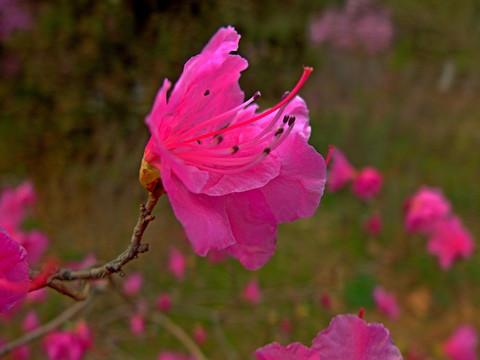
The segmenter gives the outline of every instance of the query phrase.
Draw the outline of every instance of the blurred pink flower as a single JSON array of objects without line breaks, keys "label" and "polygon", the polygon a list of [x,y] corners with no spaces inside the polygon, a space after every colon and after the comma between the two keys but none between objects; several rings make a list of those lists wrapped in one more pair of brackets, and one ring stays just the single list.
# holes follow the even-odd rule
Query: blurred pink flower
[{"label": "blurred pink flower", "polygon": [[10,232],[18,228],[25,219],[29,208],[35,204],[36,196],[32,185],[30,181],[25,181],[16,188],[12,188],[8,187],[3,189],[0,194],[0,225]]},{"label": "blurred pink flower", "polygon": [[443,345],[442,347],[445,354],[447,356],[452,360],[476,360],[477,358],[478,335],[476,330],[473,326],[469,325],[463,325],[458,327],[455,331]]},{"label": "blurred pink flower", "polygon": [[169,254],[168,269],[175,277],[177,280],[181,281],[184,279],[187,262],[186,256],[175,247],[171,247]]},{"label": "blurred pink flower", "polygon": [[25,249],[19,245],[16,241],[11,238],[4,229],[0,227],[0,307],[0,313],[8,311],[16,302],[26,297],[29,285],[29,269],[26,260],[27,255]]},{"label": "blurred pink flower", "polygon": [[193,330],[193,337],[198,344],[201,345],[205,344],[207,337],[207,333],[205,329],[201,324],[196,324]]},{"label": "blurred pink flower", "polygon": [[4,40],[10,37],[13,32],[17,30],[25,30],[29,29],[33,26],[33,22],[30,11],[27,7],[26,2],[19,0],[0,0],[0,40]]},{"label": "blurred pink flower", "polygon": [[93,346],[93,337],[88,327],[85,322],[79,322],[74,330],[64,331],[54,331],[44,337],[42,344],[44,350],[50,360],[78,360],[82,359],[86,351]]},{"label": "blurred pink flower", "polygon": [[287,318],[284,318],[281,320],[280,327],[283,333],[288,334],[290,334],[292,331],[293,326],[291,320]]},{"label": "blurred pink flower", "polygon": [[156,306],[158,310],[165,313],[169,312],[171,309],[172,303],[171,299],[170,294],[166,293],[160,293],[158,297],[156,302]]},{"label": "blurred pink flower", "polygon": [[324,13],[312,21],[310,27],[310,37],[313,43],[318,44],[329,43],[334,47],[341,50],[353,50],[360,48],[371,54],[378,53],[389,49],[392,45],[394,32],[390,13],[387,8],[375,5],[373,1],[369,0],[347,0],[344,10],[333,7],[328,8]]},{"label": "blurred pink flower", "polygon": [[40,324],[37,314],[34,310],[30,310],[25,316],[25,317],[22,323],[22,330],[25,332],[29,332],[37,328]]},{"label": "blurred pink flower", "polygon": [[330,309],[332,305],[332,298],[330,294],[326,292],[323,292],[320,297],[319,300],[321,306],[325,309]]},{"label": "blurred pink flower", "polygon": [[463,226],[459,218],[457,217],[451,217],[451,218],[438,221],[434,225],[429,239],[427,245],[427,251],[431,254],[437,256],[440,266],[444,271],[450,268],[454,261],[461,257],[466,258],[470,257],[474,249],[474,242],[471,236]]},{"label": "blurred pink flower", "polygon": [[30,347],[27,345],[23,345],[16,348],[12,351],[11,356],[12,360],[25,360],[30,359],[31,351],[30,352]]},{"label": "blurred pink flower", "polygon": [[74,270],[78,270],[87,268],[93,266],[98,262],[94,253],[88,253],[83,260],[79,261],[69,261],[66,265],[66,267]]},{"label": "blurred pink flower", "polygon": [[247,284],[244,289],[243,292],[243,299],[248,302],[255,305],[259,303],[261,299],[261,293],[259,285],[258,280],[257,278],[252,278]]},{"label": "blurred pink flower", "polygon": [[379,213],[375,213],[375,214],[368,218],[366,222],[365,223],[365,230],[370,234],[375,237],[379,235],[381,231],[382,227],[382,219],[380,214]]},{"label": "blurred pink flower", "polygon": [[332,192],[338,191],[343,188],[346,184],[354,179],[356,172],[355,168],[351,165],[344,155],[339,149],[335,147],[332,151],[332,157],[330,167],[328,172],[327,181],[327,189]]},{"label": "blurred pink flower", "polygon": [[79,321],[76,325],[73,332],[76,337],[81,345],[84,351],[89,349],[93,346],[94,342],[94,338],[92,333],[90,329],[85,321]]},{"label": "blurred pink flower", "polygon": [[35,204],[36,196],[31,182],[25,181],[16,188],[4,188],[0,195],[0,226],[4,227],[14,240],[24,247],[27,252],[27,263],[31,266],[36,264],[44,254],[48,245],[48,237],[42,232],[38,230],[33,230],[29,232],[23,231],[20,227],[26,218],[31,207]]},{"label": "blurred pink flower", "polygon": [[211,250],[223,250],[240,261],[247,268],[253,270],[262,267],[274,253],[276,240],[277,224],[311,216],[318,207],[325,183],[325,160],[308,143],[311,128],[308,123],[308,112],[305,102],[295,95],[311,73],[312,68],[305,68],[301,78],[293,90],[284,96],[276,106],[256,115],[257,106],[251,104],[258,98],[259,92],[246,101],[238,82],[241,73],[248,65],[246,59],[230,53],[237,50],[240,36],[231,26],[218,30],[199,55],[191,58],[185,65],[184,70],[167,101],[167,92],[172,84],[165,78],[150,114],[146,120],[152,135],[146,147],[144,159],[150,166],[159,170],[162,183],[176,216],[181,222],[196,253],[204,257]]},{"label": "blurred pink flower", "polygon": [[139,314],[134,314],[129,317],[129,319],[130,331],[136,336],[141,336],[144,334],[145,330],[145,319],[143,315]]},{"label": "blurred pink flower", "polygon": [[379,286],[376,286],[373,291],[373,297],[377,307],[378,311],[379,311],[388,317],[393,319],[397,319],[400,315],[400,311],[395,295],[386,291],[386,290]]},{"label": "blurred pink flower", "polygon": [[26,232],[20,230],[13,233],[16,241],[26,249],[27,253],[27,263],[32,266],[38,263],[43,256],[47,249],[49,244],[48,236],[44,233],[38,230],[34,230]]},{"label": "blurred pink flower", "polygon": [[381,324],[374,323],[368,324],[358,316],[352,315],[339,315],[333,318],[328,328],[322,331],[313,339],[311,349],[300,343],[293,343],[284,347],[275,342],[258,349],[254,354],[258,360],[345,360],[399,360],[403,359],[401,354],[397,347],[394,346],[388,330]]},{"label": "blurred pink flower", "polygon": [[356,177],[352,185],[352,190],[356,196],[366,201],[370,200],[380,192],[383,180],[380,172],[376,169],[372,167],[366,167],[361,170]]},{"label": "blurred pink flower", "polygon": [[447,217],[451,211],[451,206],[449,201],[445,197],[440,189],[431,188],[422,186],[415,194],[408,198],[404,206],[405,212],[405,226],[408,232],[414,232],[429,233],[436,222]]},{"label": "blurred pink flower", "polygon": [[143,281],[143,276],[141,273],[137,272],[129,275],[126,280],[123,284],[123,293],[128,296],[137,296],[140,291]]}]

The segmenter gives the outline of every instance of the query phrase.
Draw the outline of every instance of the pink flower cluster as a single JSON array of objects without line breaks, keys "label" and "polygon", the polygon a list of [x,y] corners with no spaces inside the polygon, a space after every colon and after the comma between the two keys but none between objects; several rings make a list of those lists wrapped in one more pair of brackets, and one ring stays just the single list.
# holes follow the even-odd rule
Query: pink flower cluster
[{"label": "pink flower cluster", "polygon": [[330,170],[328,174],[327,189],[332,192],[339,191],[349,183],[352,182],[352,190],[355,195],[361,199],[368,201],[377,195],[380,191],[382,186],[383,178],[380,172],[376,169],[372,167],[366,167],[358,171],[353,167],[342,152],[337,147],[332,150]]},{"label": "pink flower cluster", "polygon": [[398,348],[394,345],[389,332],[383,325],[375,323],[369,324],[359,317],[354,315],[339,315],[333,318],[328,328],[322,331],[313,339],[311,348],[298,342],[290,344],[285,347],[275,342],[258,349],[254,354],[258,360],[348,360],[399,360],[403,358]]},{"label": "pink flower cluster", "polygon": [[371,54],[378,53],[389,49],[392,45],[394,32],[391,16],[387,8],[375,5],[372,0],[347,0],[345,7],[342,9],[332,7],[328,9],[311,23],[310,28],[310,36],[313,43],[318,44],[329,43],[334,47],[341,50],[354,50],[360,48]]},{"label": "pink flower cluster", "polygon": [[417,192],[407,199],[404,207],[405,213],[405,228],[412,233],[420,233],[429,237],[427,244],[427,251],[438,258],[441,268],[445,270],[451,267],[454,262],[461,257],[468,258],[473,253],[474,247],[474,242],[471,236],[462,224],[460,219],[451,212],[451,203],[446,199],[441,190],[423,186]]},{"label": "pink flower cluster", "polygon": [[221,250],[238,259],[246,268],[254,270],[262,267],[275,252],[277,224],[313,215],[319,205],[326,179],[325,161],[308,142],[310,131],[306,103],[296,94],[311,73],[312,68],[306,68],[297,85],[275,107],[257,114],[257,106],[252,103],[260,96],[258,92],[246,101],[239,85],[240,72],[247,68],[247,61],[232,52],[237,50],[240,36],[233,27],[219,29],[199,55],[192,57],[185,65],[184,70],[167,99],[167,93],[172,83],[165,79],[146,121],[152,135],[146,147],[144,159],[149,169],[157,169],[176,216],[182,224],[196,253],[205,257],[210,250]]},{"label": "pink flower cluster", "polygon": [[88,349],[90,349],[93,345],[93,335],[85,322],[79,322],[73,330],[61,331],[53,331],[44,338],[42,344],[44,350],[50,360],[81,360]]},{"label": "pink flower cluster", "polygon": [[48,239],[45,233],[38,230],[24,231],[21,227],[22,223],[26,220],[30,209],[35,205],[36,197],[32,184],[28,181],[26,181],[16,188],[3,188],[0,194],[0,226],[6,229],[10,236],[26,249],[27,253],[27,261],[30,267],[35,265],[43,255],[48,245]]}]

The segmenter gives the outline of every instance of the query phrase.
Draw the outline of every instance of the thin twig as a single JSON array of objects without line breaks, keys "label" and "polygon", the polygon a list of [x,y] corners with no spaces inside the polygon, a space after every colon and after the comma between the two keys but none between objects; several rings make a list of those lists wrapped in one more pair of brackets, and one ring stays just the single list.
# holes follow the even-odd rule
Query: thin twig
[{"label": "thin twig", "polygon": [[208,360],[201,350],[191,338],[181,327],[176,324],[166,316],[160,313],[154,313],[149,315],[149,319],[162,325],[184,345],[195,358],[197,360]]},{"label": "thin twig", "polygon": [[91,268],[78,270],[66,269],[60,269],[51,275],[46,285],[56,280],[67,281],[86,279],[94,280],[104,278],[114,273],[121,273],[123,266],[134,259],[138,258],[139,254],[143,253],[148,251],[149,247],[147,243],[141,243],[144,232],[149,224],[154,218],[151,213],[163,191],[161,188],[149,194],[147,204],[140,205],[140,214],[133,232],[128,248],[114,259],[102,266]]},{"label": "thin twig", "polygon": [[29,343],[34,340],[50,332],[64,323],[70,319],[86,307],[92,300],[88,299],[86,301],[80,302],[75,303],[74,305],[67,309],[57,317],[40,327],[32,331],[27,333],[21,337],[8,343],[0,348],[0,356],[4,355],[8,353],[14,349],[25,344]]}]

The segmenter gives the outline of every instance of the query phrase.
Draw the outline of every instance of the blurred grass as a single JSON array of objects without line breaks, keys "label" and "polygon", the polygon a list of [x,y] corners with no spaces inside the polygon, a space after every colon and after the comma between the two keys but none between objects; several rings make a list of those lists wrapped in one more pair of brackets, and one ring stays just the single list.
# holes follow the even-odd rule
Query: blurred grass
[{"label": "blurred grass", "polygon": [[[242,35],[239,52],[249,60],[250,66],[240,78],[246,95],[262,90],[261,107],[269,107],[297,81],[303,65],[315,66],[315,71],[301,92],[309,106],[313,131],[311,143],[324,155],[330,143],[342,149],[357,168],[372,164],[386,175],[382,196],[367,206],[345,192],[325,195],[315,217],[280,226],[277,252],[270,262],[257,273],[264,296],[258,308],[244,303],[238,298],[251,275],[233,260],[214,266],[193,254],[165,198],[156,209],[157,218],[145,236],[152,250],[126,269],[127,274],[135,269],[142,271],[148,281],[141,294],[152,304],[159,291],[170,291],[175,301],[171,317],[189,332],[198,321],[209,330],[209,338],[203,349],[211,359],[250,358],[256,348],[274,340],[301,341],[307,345],[335,314],[367,308],[366,320],[385,322],[402,351],[416,346],[431,358],[440,358],[437,347],[459,323],[472,322],[480,329],[479,256],[458,263],[448,272],[441,272],[435,259],[425,252],[425,239],[406,235],[402,229],[402,203],[422,184],[441,187],[476,239],[480,233],[480,200],[478,148],[480,141],[480,69],[480,8],[475,0],[441,1],[388,0],[397,29],[394,49],[373,57],[360,53],[338,53],[327,47],[313,47],[308,40],[308,21],[335,1],[194,1],[55,1],[35,3],[37,25],[31,33],[19,33],[1,45],[0,57],[13,56],[21,63],[18,75],[2,74],[0,85],[0,179],[3,184],[20,182],[24,177],[32,177],[40,195],[37,220],[52,239],[50,253],[64,259],[78,259],[93,250],[101,260],[108,260],[124,248],[145,195],[137,182],[137,172],[148,133],[142,122],[164,77],[176,81],[186,60],[198,52],[218,27],[231,23]],[[99,298],[86,314],[98,336],[90,358],[155,358],[160,348],[184,350],[159,324],[150,323],[148,335],[141,339],[131,338],[125,317],[133,307],[116,293]],[[398,321],[388,320],[372,309],[371,288],[378,283],[397,293],[404,314]],[[173,243],[188,254],[189,264],[186,282],[177,283],[164,271],[168,250]],[[363,232],[363,221],[376,210],[382,214],[384,230],[377,240]],[[51,294],[52,301],[39,307],[44,322],[69,302]],[[441,91],[438,81],[451,63],[455,71],[450,87]],[[332,295],[332,309],[323,309],[318,302],[322,292]],[[280,331],[281,318],[292,320],[292,334]],[[1,337],[13,337],[18,328],[5,333],[2,326]]]}]

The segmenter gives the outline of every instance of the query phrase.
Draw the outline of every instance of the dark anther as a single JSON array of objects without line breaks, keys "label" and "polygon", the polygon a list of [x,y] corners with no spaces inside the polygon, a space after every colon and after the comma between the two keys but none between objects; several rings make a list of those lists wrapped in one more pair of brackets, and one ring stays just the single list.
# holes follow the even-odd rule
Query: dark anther
[{"label": "dark anther", "polygon": [[196,143],[200,145],[201,143],[201,141],[200,140],[195,141],[198,142]]},{"label": "dark anther", "polygon": [[219,136],[216,138],[217,144],[220,144],[223,140],[223,136]]},{"label": "dark anther", "polygon": [[266,148],[262,151],[267,155],[271,152],[271,148],[269,147]]},{"label": "dark anther", "polygon": [[236,145],[232,147],[232,154],[234,154],[239,150],[239,146],[237,145]]},{"label": "dark anther", "polygon": [[284,100],[290,93],[290,91],[286,91],[286,93],[285,91],[281,98],[281,100]]},{"label": "dark anther", "polygon": [[204,93],[204,96],[208,96],[210,94],[210,90],[207,89]]},{"label": "dark anther", "polygon": [[288,122],[288,125],[291,126],[294,124],[296,118],[294,117],[296,116],[291,116]]},{"label": "dark anther", "polygon": [[287,123],[289,120],[290,116],[289,115],[285,115],[283,119],[283,123]]},{"label": "dark anther", "polygon": [[275,133],[275,136],[279,136],[280,135],[284,132],[284,128],[281,127],[277,129]]},{"label": "dark anther", "polygon": [[257,91],[253,96],[253,100],[256,101],[261,95],[260,91]]}]

